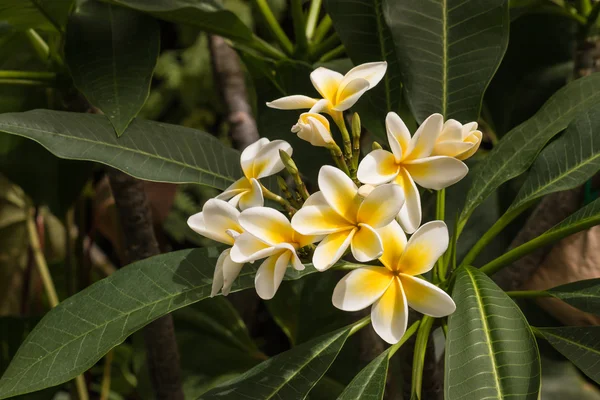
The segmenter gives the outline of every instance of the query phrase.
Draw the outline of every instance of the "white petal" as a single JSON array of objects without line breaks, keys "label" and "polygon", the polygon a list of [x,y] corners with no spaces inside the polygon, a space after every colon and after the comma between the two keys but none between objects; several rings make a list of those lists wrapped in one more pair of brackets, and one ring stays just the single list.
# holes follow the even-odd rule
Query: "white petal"
[{"label": "white petal", "polygon": [[266,138],[261,138],[247,147],[241,154],[240,159],[240,163],[245,176],[249,179],[253,177],[253,167],[255,159],[259,156],[262,150],[270,141]]},{"label": "white petal", "polygon": [[277,109],[288,110],[305,109],[309,109],[314,106],[317,100],[303,95],[291,95],[293,96],[288,96],[266,103],[268,107]]},{"label": "white petal", "polygon": [[231,250],[231,256],[232,260],[239,263],[252,262],[269,256],[279,251],[276,247],[268,245],[251,234],[246,232],[236,238],[235,243]]},{"label": "white petal", "polygon": [[418,128],[411,140],[407,151],[404,156],[405,160],[413,160],[430,156],[436,141],[441,131],[443,124],[443,118],[441,114],[432,114]]},{"label": "white petal", "polygon": [[300,271],[305,269],[306,268],[304,264],[302,263],[300,259],[297,255],[295,251],[294,251],[291,258],[291,261],[293,268]]},{"label": "white petal", "polygon": [[280,156],[279,151],[282,150],[291,156],[293,152],[289,143],[282,140],[275,140],[266,144],[260,149],[260,153],[255,156],[252,167],[253,169],[251,177],[258,179],[273,175],[283,170],[284,166]]},{"label": "white petal", "polygon": [[339,85],[344,76],[339,73],[323,67],[319,67],[310,74],[310,78],[313,85],[321,95],[325,99],[332,101],[335,97]]},{"label": "white petal", "polygon": [[408,319],[408,313],[407,302],[399,279],[394,279],[384,294],[373,306],[371,311],[372,325],[377,334],[385,341],[391,344],[398,343],[406,331]]},{"label": "white petal", "polygon": [[369,84],[367,80],[360,78],[358,78],[351,81],[340,91],[338,91],[334,105],[333,110],[338,111],[343,111],[347,110],[353,106],[359,99],[369,88]]},{"label": "white petal", "polygon": [[272,246],[282,243],[292,243],[294,232],[290,223],[286,216],[280,212],[272,208],[264,207],[255,207],[242,212],[239,217],[239,223],[245,231],[253,235],[262,241]]},{"label": "white petal", "polygon": [[350,245],[352,239],[357,229],[352,229],[330,234],[317,246],[313,255],[313,264],[317,270],[323,271],[334,265],[344,254]]},{"label": "white petal", "polygon": [[477,130],[473,130],[470,134],[465,140],[466,143],[473,143],[473,146],[468,150],[456,156],[460,160],[465,160],[472,156],[479,148],[483,137],[482,132]]},{"label": "white petal", "polygon": [[257,272],[255,278],[255,284],[258,295],[264,300],[268,300],[273,298],[283,279],[290,260],[290,252],[285,251],[280,254],[274,255],[268,258],[262,263]]},{"label": "white petal", "polygon": [[381,256],[383,252],[383,245],[381,239],[376,231],[368,225],[361,224],[351,241],[351,250],[355,259],[360,262],[367,262],[375,259]]},{"label": "white petal", "polygon": [[431,270],[436,262],[444,253],[447,249],[449,241],[447,226],[443,221],[431,221],[421,226],[410,238],[399,262],[399,271],[412,276],[422,274]]},{"label": "white petal", "polygon": [[229,257],[229,249],[222,252],[219,256],[216,263],[215,270],[213,276],[211,291],[211,297],[216,296],[222,288],[224,283],[223,272],[223,265],[225,258]]},{"label": "white petal", "polygon": [[374,189],[364,200],[360,206],[358,211],[357,218],[358,222],[369,225],[374,228],[379,228],[387,225],[393,221],[403,206],[404,202],[404,195],[402,187],[393,183],[379,186]]},{"label": "white petal", "polygon": [[333,118],[336,112],[331,111],[332,104],[330,100],[326,99],[320,99],[310,108],[308,112],[311,113],[320,113],[322,112],[330,114],[331,114]]},{"label": "white petal", "polygon": [[411,138],[410,132],[401,118],[394,112],[389,112],[386,117],[386,131],[390,147],[397,162],[400,162],[403,156],[408,150]]},{"label": "white petal", "polygon": [[413,233],[420,225],[422,216],[420,195],[415,183],[403,167],[394,182],[403,187],[405,198],[405,202],[403,207],[398,215],[399,222],[404,231],[409,234]]},{"label": "white petal", "polygon": [[[353,226],[345,219],[340,216],[328,205],[309,205],[301,208],[292,218],[291,222],[293,229],[303,235],[321,235],[333,233],[349,229]],[[311,199],[309,198],[307,202]]]},{"label": "white petal", "polygon": [[388,182],[395,178],[400,170],[393,154],[383,149],[378,149],[371,152],[365,156],[358,166],[357,175],[358,179],[363,183],[373,185],[377,185]]},{"label": "white petal", "polygon": [[339,309],[346,311],[357,311],[363,309],[372,304],[380,298],[392,282],[394,276],[386,269],[381,267],[370,266],[354,270],[349,273],[340,280],[334,289],[332,299],[333,305]]},{"label": "white petal", "polygon": [[[228,200],[245,192],[251,188],[251,184],[249,180],[244,176],[236,181],[226,189],[220,194],[215,197],[215,198],[223,200]],[[235,207],[237,205],[237,201],[233,206]]]},{"label": "white petal", "polygon": [[465,142],[459,141],[437,141],[432,152],[432,156],[443,156],[456,157],[470,150],[476,143]]},{"label": "white petal", "polygon": [[357,211],[361,200],[358,194],[358,188],[348,176],[340,170],[331,166],[326,165],[320,168],[318,179],[319,187],[328,204],[341,216],[345,218],[349,221],[355,221]]},{"label": "white petal", "polygon": [[[222,294],[226,296],[229,294],[232,286],[239,274],[244,263],[240,263],[234,262],[228,255],[224,260],[222,268],[223,277],[223,281]],[[229,250],[225,250],[223,253],[229,254]]]},{"label": "white petal", "polygon": [[468,167],[461,161],[451,157],[443,156],[433,156],[412,161],[404,164],[405,168],[415,182],[421,186],[429,189],[440,190],[449,186],[461,180],[468,172]]},{"label": "white petal", "polygon": [[233,238],[226,231],[231,230],[242,233],[242,229],[238,222],[239,211],[234,207],[225,201],[217,199],[209,199],[203,207],[203,212],[191,216],[188,220],[188,225],[196,232],[213,240],[229,245],[233,245]]},{"label": "white petal", "polygon": [[383,246],[383,254],[379,259],[389,270],[396,271],[401,257],[407,243],[407,239],[406,235],[400,226],[396,221],[393,221],[385,227],[377,229],[377,232],[381,239]]},{"label": "white petal", "polygon": [[438,318],[452,314],[456,310],[456,306],[453,300],[446,292],[432,284],[422,279],[403,274],[399,274],[409,307],[423,314]]},{"label": "white petal", "polygon": [[370,88],[375,87],[381,80],[384,76],[386,72],[387,68],[387,62],[383,61],[384,62],[372,62],[359,65],[353,68],[346,73],[340,86],[344,86],[348,83],[358,78],[367,80]]},{"label": "white petal", "polygon": [[463,137],[462,138],[463,125],[459,122],[453,119],[448,119],[444,124],[441,132],[438,138],[438,141],[462,141]]},{"label": "white petal", "polygon": [[309,197],[305,202],[303,206],[305,207],[313,205],[318,206],[328,206],[328,204],[325,199],[322,192],[318,191],[309,196]]},{"label": "white petal", "polygon": [[255,178],[250,179],[251,185],[251,189],[247,191],[240,196],[239,203],[239,209],[243,210],[254,207],[262,207],[264,204],[264,199],[262,191],[260,184]]}]

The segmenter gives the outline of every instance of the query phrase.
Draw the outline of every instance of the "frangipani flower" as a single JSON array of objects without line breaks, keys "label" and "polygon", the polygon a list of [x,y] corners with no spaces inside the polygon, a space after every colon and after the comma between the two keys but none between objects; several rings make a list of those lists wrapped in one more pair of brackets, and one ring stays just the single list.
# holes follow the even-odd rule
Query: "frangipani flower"
[{"label": "frangipani flower", "polygon": [[439,190],[449,186],[457,182],[467,174],[468,168],[462,161],[446,156],[432,156],[432,152],[437,139],[442,129],[443,117],[439,114],[433,114],[424,121],[411,138],[408,128],[396,113],[390,112],[386,118],[386,130],[391,152],[382,149],[371,151],[361,162],[358,168],[357,176],[360,181],[366,184],[377,185],[389,182],[394,182],[402,187],[406,202],[398,216],[402,228],[408,233],[414,232],[421,223],[421,205],[419,192],[414,182],[425,188]]},{"label": "frangipani flower", "polygon": [[478,149],[482,139],[482,132],[477,129],[478,125],[477,122],[471,122],[464,125],[453,119],[449,119],[444,124],[441,132],[437,139],[432,152],[433,156],[441,155],[453,157],[461,160],[465,160],[472,156]]},{"label": "frangipani flower", "polygon": [[322,114],[308,112],[300,115],[298,122],[292,127],[291,131],[297,134],[298,137],[310,143],[314,146],[327,147],[334,142],[331,134],[329,121]]},{"label": "frangipani flower", "polygon": [[329,114],[335,119],[341,118],[341,113],[353,106],[364,93],[378,84],[385,74],[387,67],[387,62],[372,62],[359,65],[353,68],[344,75],[323,67],[316,68],[310,75],[313,85],[323,98],[317,99],[302,95],[294,95],[281,98],[267,103],[270,108],[290,110],[297,109],[311,109],[311,112],[324,112]]},{"label": "frangipani flower", "polygon": [[297,271],[305,268],[297,255],[296,250],[314,242],[317,238],[313,236],[305,236],[295,232],[287,218],[283,214],[276,210],[264,207],[256,207],[242,212],[239,217],[239,222],[245,232],[236,238],[235,243],[231,251],[231,259],[238,263],[252,262],[266,257],[266,259],[260,266],[255,277],[255,284],[257,292],[262,299],[271,299],[275,294],[281,283],[290,262]]},{"label": "frangipani flower", "polygon": [[[187,222],[191,229],[203,236],[227,245],[233,245],[235,238],[244,231],[238,221],[240,213],[233,205],[225,201],[217,199],[210,199],[204,204],[202,212],[193,215],[189,217]],[[221,289],[224,296],[228,294],[234,281],[237,277],[244,263],[234,262],[230,256],[230,249],[226,249],[220,255],[217,261],[212,284],[211,297],[216,295]]]},{"label": "frangipani flower", "polygon": [[262,189],[258,180],[275,174],[281,171],[284,167],[279,155],[279,150],[284,150],[287,154],[292,155],[292,149],[288,142],[281,140],[275,140],[271,142],[266,138],[262,138],[257,141],[246,148],[241,155],[241,165],[244,176],[235,182],[222,193],[216,197],[218,199],[229,200],[234,207],[238,206],[242,210],[253,207],[261,207],[264,203],[264,199]]},{"label": "frangipani flower", "polygon": [[435,317],[442,317],[453,313],[457,307],[451,297],[442,290],[417,276],[430,270],[448,247],[448,232],[444,221],[433,221],[425,224],[415,232],[407,243],[406,236],[398,223],[394,222],[378,230],[383,242],[384,252],[380,259],[385,267],[367,266],[354,270],[345,276],[335,287],[332,298],[334,306],[345,311],[358,311],[371,305],[371,320],[374,329],[381,338],[391,344],[397,343],[403,336],[407,328],[408,306],[421,313]]},{"label": "frangipani flower", "polygon": [[316,269],[320,271],[326,270],[337,262],[350,246],[355,259],[361,262],[369,261],[381,256],[383,249],[382,240],[376,229],[387,225],[392,222],[404,203],[404,199],[401,188],[397,185],[384,185],[374,188],[365,198],[361,197],[357,187],[350,178],[339,169],[329,166],[323,166],[320,170],[318,180],[320,191],[310,196],[304,205],[292,218],[292,227],[297,231],[305,235],[327,235],[314,251],[313,262]]}]

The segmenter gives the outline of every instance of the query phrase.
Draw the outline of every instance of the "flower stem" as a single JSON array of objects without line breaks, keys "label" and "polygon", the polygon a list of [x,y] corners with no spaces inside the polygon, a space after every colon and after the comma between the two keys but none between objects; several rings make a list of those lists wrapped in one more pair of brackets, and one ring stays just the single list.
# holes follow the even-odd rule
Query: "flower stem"
[{"label": "flower stem", "polygon": [[310,49],[310,53],[311,59],[316,60],[320,59],[320,58],[333,49],[340,45],[340,39],[336,32],[324,41],[316,45]]},{"label": "flower stem", "polygon": [[315,31],[315,29],[322,3],[322,0],[312,0],[309,10],[306,26],[306,36],[308,40],[311,40]]},{"label": "flower stem", "polygon": [[285,207],[287,211],[291,213],[295,213],[297,210],[291,205],[289,201],[267,189],[264,185],[260,184],[263,192],[264,197],[272,200],[280,204]]},{"label": "flower stem", "polygon": [[[436,192],[436,220],[445,220],[445,189],[441,189]],[[446,275],[444,258],[442,255],[437,261],[433,273],[433,277],[434,283],[440,282],[444,280]]]},{"label": "flower stem", "polygon": [[259,37],[253,34],[253,40],[247,44],[244,45],[248,47],[274,59],[281,60],[286,58],[286,55],[278,49],[270,44]]},{"label": "flower stem", "polygon": [[101,393],[100,400],[109,400],[110,391],[111,383],[111,371],[113,356],[113,349],[106,354],[102,380],[101,387]]},{"label": "flower stem", "polygon": [[421,394],[423,375],[423,370],[425,361],[426,349],[431,330],[434,322],[434,318],[429,316],[423,316],[417,335],[414,352],[412,382],[412,397],[419,399],[421,398]]},{"label": "flower stem", "polygon": [[347,165],[341,149],[340,148],[337,144],[333,143],[334,144],[331,144],[329,148],[331,152],[333,158],[337,166],[345,173],[349,176],[351,176]]},{"label": "flower stem", "polygon": [[360,147],[361,129],[362,131],[360,118],[358,113],[354,113],[352,119],[352,165],[354,169],[358,168],[360,153]]},{"label": "flower stem", "polygon": [[399,342],[391,346],[390,349],[389,358],[391,358],[398,350],[403,344],[415,334],[417,330],[420,325],[421,321],[416,321],[408,328],[404,334]]},{"label": "flower stem", "polygon": [[367,316],[358,321],[353,325],[349,334],[349,336],[351,336],[370,323],[371,319],[370,315]]},{"label": "flower stem", "polygon": [[270,8],[266,0],[254,0],[259,12],[262,16],[266,23],[268,28],[273,36],[284,50],[286,53],[291,55],[293,52],[293,45],[281,27]]},{"label": "flower stem", "polygon": [[352,146],[349,132],[348,132],[345,121],[343,117],[343,113],[339,112],[337,116],[334,117],[334,121],[340,130],[342,136],[344,152],[344,159],[347,166],[349,165],[349,176],[354,180],[356,177],[356,168],[353,167],[352,162]]},{"label": "flower stem", "polygon": [[332,21],[329,15],[325,15],[319,24],[317,25],[312,42],[313,44],[317,44],[321,42],[327,33],[328,33],[332,26]]},{"label": "flower stem", "polygon": [[344,45],[339,45],[339,46],[328,52],[323,55],[318,61],[322,63],[338,58],[345,53],[345,49]]},{"label": "flower stem", "polygon": [[532,290],[530,291],[507,291],[506,294],[510,296],[512,298],[527,298],[548,297],[552,297],[552,294],[546,291],[542,290]]},{"label": "flower stem", "polygon": [[305,18],[304,13],[302,9],[302,0],[292,0],[291,5],[291,10],[293,22],[295,39],[296,44],[295,53],[296,55],[300,55],[305,54],[308,47],[308,42],[305,31],[306,27]]}]

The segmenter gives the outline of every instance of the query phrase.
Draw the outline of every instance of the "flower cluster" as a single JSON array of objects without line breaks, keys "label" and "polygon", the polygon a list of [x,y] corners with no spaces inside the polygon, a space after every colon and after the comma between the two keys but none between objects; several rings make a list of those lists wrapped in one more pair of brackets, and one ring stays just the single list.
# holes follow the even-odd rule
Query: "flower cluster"
[{"label": "flower cluster", "polygon": [[[362,95],[383,79],[387,63],[377,62],[357,66],[344,75],[321,67],[312,72],[311,81],[323,99],[297,95],[281,98],[266,104],[277,109],[308,109],[290,130],[313,145],[329,148],[338,167],[323,165],[318,174],[318,191],[309,196],[298,191],[294,208],[291,195],[288,201],[269,191],[259,180],[288,169],[297,184],[304,186],[296,167],[290,168],[292,148],[286,141],[262,138],[241,153],[241,165],[244,176],[215,198],[207,201],[201,212],[188,218],[188,225],[199,234],[232,247],[223,251],[218,259],[213,279],[212,296],[221,291],[226,296],[244,264],[262,260],[255,277],[256,291],[262,299],[272,299],[289,267],[299,270],[306,269],[301,259],[311,258],[317,271],[326,271],[351,254],[355,268],[338,283],[333,292],[333,304],[341,310],[356,311],[371,306],[371,318],[374,329],[386,342],[397,343],[407,328],[408,307],[434,317],[443,317],[455,311],[455,303],[445,292],[420,276],[431,270],[448,246],[448,231],[444,221],[433,221],[422,225],[421,202],[418,186],[439,191],[459,181],[469,172],[463,161],[474,154],[479,146],[482,135],[474,121],[464,125],[451,119],[444,122],[442,114],[433,114],[422,123],[413,135],[399,116],[393,112],[388,114],[385,121],[389,150],[375,149],[359,161],[359,128],[353,127],[353,147],[342,114],[355,104]],[[334,140],[329,121],[324,114],[329,115],[340,130],[344,144],[343,153]],[[266,195],[284,205],[289,217],[273,208],[263,206]]]}]

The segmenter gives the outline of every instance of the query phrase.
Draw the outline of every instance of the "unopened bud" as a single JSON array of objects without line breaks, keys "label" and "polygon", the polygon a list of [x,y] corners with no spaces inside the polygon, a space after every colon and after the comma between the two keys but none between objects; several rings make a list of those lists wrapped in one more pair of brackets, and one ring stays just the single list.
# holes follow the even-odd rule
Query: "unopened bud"
[{"label": "unopened bud", "polygon": [[382,149],[382,146],[377,142],[375,140],[372,144],[372,150],[378,150]]},{"label": "unopened bud", "polygon": [[358,113],[354,113],[352,117],[352,134],[354,138],[360,138],[361,132],[361,123],[360,118]]},{"label": "unopened bud", "polygon": [[298,169],[295,163],[289,154],[282,150],[279,150],[280,157],[287,171],[292,175],[298,175],[299,173]]}]

